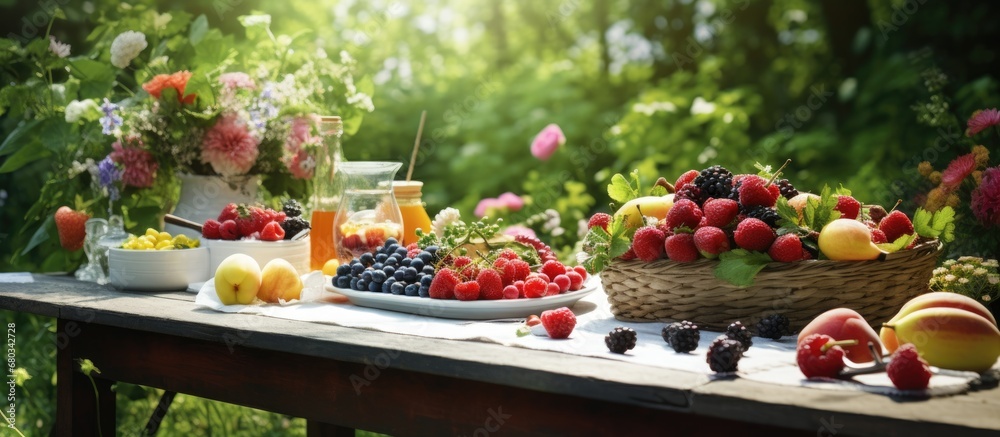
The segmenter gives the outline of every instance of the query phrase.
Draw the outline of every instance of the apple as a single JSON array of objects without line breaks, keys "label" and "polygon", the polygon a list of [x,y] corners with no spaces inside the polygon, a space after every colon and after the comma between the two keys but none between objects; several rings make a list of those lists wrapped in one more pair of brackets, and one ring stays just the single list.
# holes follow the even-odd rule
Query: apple
[{"label": "apple", "polygon": [[238,253],[227,257],[219,264],[214,277],[215,288],[221,302],[226,305],[237,304],[249,304],[253,302],[261,285],[262,274],[258,263],[249,255]]},{"label": "apple", "polygon": [[662,196],[645,196],[634,199],[624,204],[614,215],[616,217],[627,214],[626,227],[631,228],[638,228],[644,225],[643,216],[654,217],[660,220],[664,220],[668,212],[673,205],[674,194],[673,193]]},{"label": "apple", "polygon": [[299,275],[291,263],[284,259],[280,258],[275,258],[265,264],[261,272],[261,283],[260,287],[257,291],[256,296],[262,300],[269,303],[277,303],[281,299],[286,301],[290,301],[294,299],[300,299],[303,284]]}]

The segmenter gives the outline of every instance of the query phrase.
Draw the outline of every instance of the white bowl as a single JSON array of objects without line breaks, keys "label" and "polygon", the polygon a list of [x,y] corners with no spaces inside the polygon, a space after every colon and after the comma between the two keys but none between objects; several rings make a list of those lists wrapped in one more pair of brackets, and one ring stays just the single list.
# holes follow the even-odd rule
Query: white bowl
[{"label": "white bowl", "polygon": [[221,262],[229,256],[238,253],[242,253],[250,256],[255,259],[262,268],[268,262],[273,259],[282,258],[291,263],[301,276],[310,272],[310,250],[308,238],[301,240],[262,241],[258,240],[222,240],[202,239],[202,244],[209,249],[210,259],[209,268],[212,276]]},{"label": "white bowl", "polygon": [[211,276],[208,269],[209,263],[209,252],[207,248],[201,247],[189,249],[163,250],[131,250],[114,248],[110,249],[109,258],[110,283],[117,289],[144,291],[157,291],[186,290],[189,284],[207,281]]}]

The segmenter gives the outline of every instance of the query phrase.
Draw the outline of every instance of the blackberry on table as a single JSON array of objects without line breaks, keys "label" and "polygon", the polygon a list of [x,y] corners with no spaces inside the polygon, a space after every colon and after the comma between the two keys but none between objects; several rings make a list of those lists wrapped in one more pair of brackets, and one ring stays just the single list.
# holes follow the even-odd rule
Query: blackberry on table
[{"label": "blackberry on table", "polygon": [[302,206],[297,200],[293,199],[288,199],[282,204],[282,209],[288,218],[293,217],[300,217],[302,214]]},{"label": "blackberry on table", "polygon": [[788,318],[786,316],[778,314],[772,314],[760,320],[756,325],[757,331],[757,335],[762,338],[767,338],[776,340],[785,335],[790,334],[790,327]]},{"label": "blackberry on table", "polygon": [[699,200],[696,202],[700,205],[709,198],[728,198],[734,189],[732,183],[733,175],[730,171],[719,165],[715,165],[701,171],[700,173],[692,182],[699,190]]},{"label": "blackberry on table", "polygon": [[700,340],[700,332],[698,326],[690,322],[684,321],[679,324],[670,334],[670,341],[668,342],[677,353],[682,353],[690,352],[696,349]]},{"label": "blackberry on table", "polygon": [[302,231],[306,229],[310,229],[310,225],[309,222],[298,216],[294,217],[290,216],[284,219],[280,224],[285,233],[284,239],[289,240]]},{"label": "blackberry on table", "polygon": [[715,372],[734,372],[738,370],[738,363],[744,351],[740,342],[729,338],[725,336],[720,336],[712,342],[707,354],[706,361],[709,365],[710,369]]},{"label": "blackberry on table", "polygon": [[785,197],[786,199],[790,199],[798,195],[799,192],[792,184],[788,179],[779,179],[774,182],[779,188],[781,196]]},{"label": "blackberry on table", "polygon": [[781,218],[775,209],[761,205],[756,205],[743,209],[743,213],[749,218],[758,218],[772,228],[778,228],[778,222]]},{"label": "blackberry on table", "polygon": [[726,332],[726,336],[731,339],[739,341],[741,344],[744,352],[748,350],[753,344],[752,339],[753,336],[750,330],[745,327],[740,321],[736,321],[728,326]]},{"label": "blackberry on table", "polygon": [[637,342],[637,334],[632,328],[624,327],[615,327],[605,338],[605,343],[611,352],[622,354],[634,348]]}]

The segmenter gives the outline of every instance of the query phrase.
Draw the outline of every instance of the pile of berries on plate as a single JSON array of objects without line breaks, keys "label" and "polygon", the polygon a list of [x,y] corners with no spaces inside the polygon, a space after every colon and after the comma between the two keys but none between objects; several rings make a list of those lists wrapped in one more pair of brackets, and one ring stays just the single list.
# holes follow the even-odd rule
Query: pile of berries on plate
[{"label": "pile of berries on plate", "polygon": [[245,239],[267,241],[276,241],[292,238],[301,232],[309,228],[309,223],[301,217],[302,211],[301,205],[296,200],[289,200],[284,203],[282,212],[258,205],[228,203],[223,209],[217,219],[209,219],[204,222],[202,229],[202,237],[209,239],[234,240]]}]

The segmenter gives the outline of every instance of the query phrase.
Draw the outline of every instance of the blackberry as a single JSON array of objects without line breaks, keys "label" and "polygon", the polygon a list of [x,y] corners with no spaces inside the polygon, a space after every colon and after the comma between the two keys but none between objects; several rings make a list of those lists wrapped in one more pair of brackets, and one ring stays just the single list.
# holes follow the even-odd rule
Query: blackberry
[{"label": "blackberry", "polygon": [[288,218],[295,217],[300,217],[302,214],[302,206],[297,200],[293,199],[288,199],[283,203],[282,208]]},{"label": "blackberry", "polygon": [[700,206],[701,194],[701,190],[696,186],[692,183],[688,183],[681,187],[678,187],[675,193],[675,201],[682,199],[687,199],[699,204]]},{"label": "blackberry", "polygon": [[637,341],[637,334],[633,329],[626,327],[615,327],[605,338],[605,343],[611,352],[623,354],[628,350],[632,350],[635,346]]},{"label": "blackberry", "polygon": [[868,213],[870,218],[874,223],[878,224],[882,219],[888,215],[886,211],[882,206],[878,205],[874,205],[869,208]]},{"label": "blackberry", "polygon": [[306,229],[310,229],[310,223],[301,217],[292,217],[290,216],[285,218],[280,224],[285,233],[284,239],[289,240],[299,233]]},{"label": "blackberry", "polygon": [[699,175],[691,182],[700,189],[698,205],[700,205],[709,198],[728,198],[734,189],[732,183],[733,175],[730,171],[719,165],[715,165],[701,171]]},{"label": "blackberry", "polygon": [[744,209],[741,207],[742,212],[746,217],[759,219],[767,224],[772,228],[778,228],[778,222],[781,218],[775,209],[761,205],[756,205]]},{"label": "blackberry", "polygon": [[741,344],[744,352],[748,350],[753,344],[752,339],[753,336],[751,331],[743,325],[739,320],[727,326],[726,335],[730,339],[739,341]]},{"label": "blackberry", "polygon": [[789,180],[785,179],[779,179],[774,182],[780,189],[780,194],[787,199],[790,199],[794,197],[799,194],[799,191],[793,186]]},{"label": "blackberry", "polygon": [[720,336],[712,342],[707,354],[706,361],[709,365],[710,369],[715,372],[734,372],[738,370],[738,363],[743,353],[743,347],[739,341],[730,339],[725,336]]},{"label": "blackberry", "polygon": [[700,340],[700,332],[698,326],[688,322],[682,322],[675,331],[671,333],[671,339],[669,343],[677,353],[682,353],[691,352],[697,348]]},{"label": "blackberry", "polygon": [[756,325],[757,330],[757,334],[759,337],[772,339],[776,340],[780,338],[784,335],[790,334],[789,320],[786,316],[778,314],[772,314],[758,321]]}]

